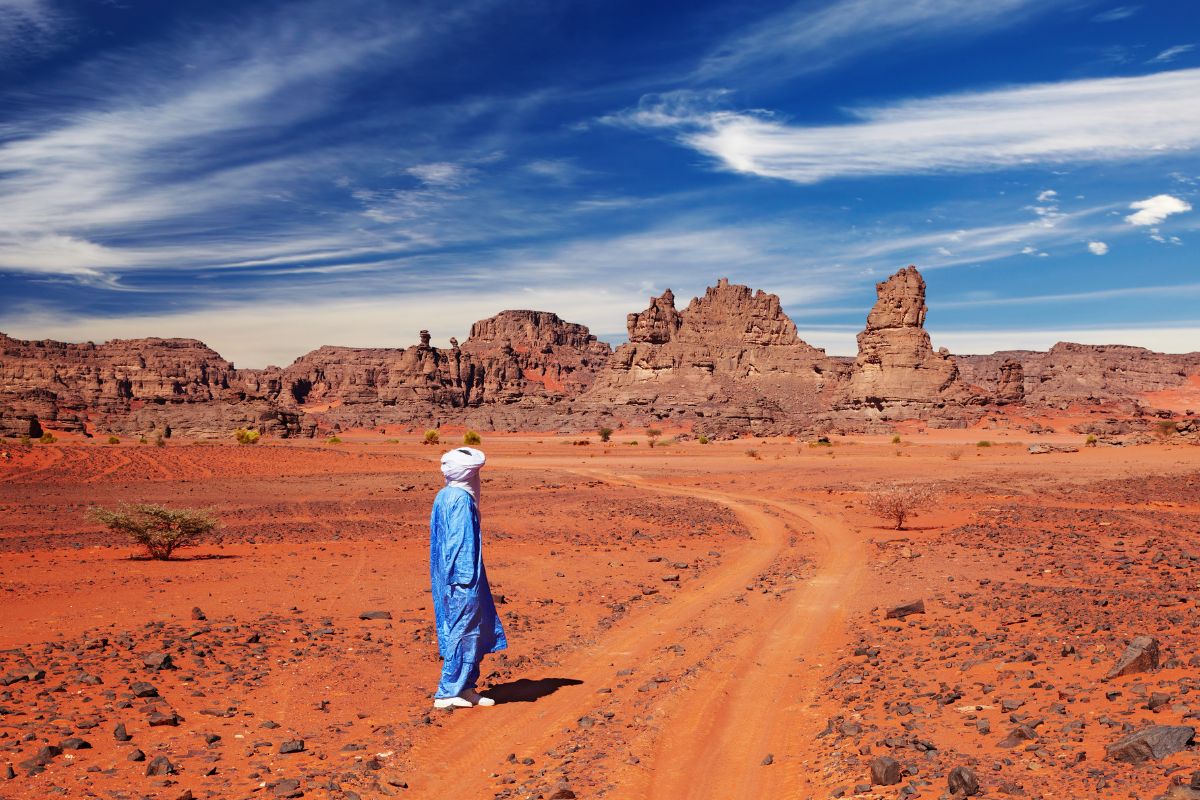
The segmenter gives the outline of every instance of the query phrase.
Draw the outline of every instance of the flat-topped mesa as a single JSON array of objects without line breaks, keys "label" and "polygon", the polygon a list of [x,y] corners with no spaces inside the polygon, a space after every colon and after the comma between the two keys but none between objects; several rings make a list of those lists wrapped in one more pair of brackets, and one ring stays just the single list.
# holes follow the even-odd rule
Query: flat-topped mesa
[{"label": "flat-topped mesa", "polygon": [[908,266],[876,286],[878,299],[868,316],[866,327],[858,336],[858,352],[848,390],[849,401],[880,407],[890,403],[935,403],[943,401],[958,377],[957,365],[946,349],[934,351],[924,325],[927,309],[925,302],[925,282],[914,266]]},{"label": "flat-topped mesa", "polygon": [[[31,434],[43,425],[57,431],[84,432],[91,430],[113,433],[191,431],[190,423],[199,419],[201,426],[218,425],[222,428],[259,422],[261,414],[272,412],[266,397],[240,381],[233,365],[199,340],[148,338],[77,344],[51,341],[24,341],[5,336],[0,341],[0,432]],[[285,435],[293,431],[286,422],[269,416],[263,427]]]},{"label": "flat-topped mesa", "polygon": [[1186,385],[1191,377],[1200,374],[1200,352],[1181,354],[1163,354],[1140,347],[1121,345],[1095,345],[1060,342],[1047,351],[1006,351],[985,355],[966,355],[956,357],[965,379],[995,391],[1002,398],[1006,386],[1013,383],[1005,374],[1007,364],[1017,364],[1024,384],[1020,399],[1027,405],[1065,410],[1073,406],[1112,406],[1113,412],[1132,413],[1144,402],[1152,406],[1154,398],[1141,398],[1145,394],[1174,389]]},{"label": "flat-topped mesa", "polygon": [[[563,321],[557,314],[551,312],[527,310],[508,310],[473,324],[465,346],[480,346],[501,344],[506,340],[514,349],[532,351],[556,346],[576,348],[580,350],[597,350],[597,339],[585,325]],[[611,349],[604,345],[600,346],[606,352]]]},{"label": "flat-topped mesa", "polygon": [[583,325],[564,321],[555,313],[527,310],[509,310],[475,323],[462,349],[483,374],[482,388],[485,402],[509,404],[543,405],[576,398],[591,386],[612,352],[609,345],[600,341]]},{"label": "flat-topped mesa", "polygon": [[329,427],[373,427],[386,424],[434,424],[456,408],[467,423],[493,427],[532,428],[547,421],[529,410],[574,399],[591,385],[612,351],[584,326],[567,322],[550,312],[520,310],[506,311],[473,324],[469,339],[460,345],[452,338],[450,348],[432,347],[430,332],[420,331],[420,344],[406,348],[321,348],[302,357],[284,371],[284,395],[296,408],[318,414]]}]

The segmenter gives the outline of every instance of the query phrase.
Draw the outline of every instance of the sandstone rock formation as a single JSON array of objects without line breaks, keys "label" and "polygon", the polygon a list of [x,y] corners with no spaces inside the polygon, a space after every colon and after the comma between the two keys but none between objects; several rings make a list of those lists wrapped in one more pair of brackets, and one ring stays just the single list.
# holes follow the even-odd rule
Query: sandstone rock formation
[{"label": "sandstone rock formation", "polygon": [[629,340],[614,351],[585,328],[541,311],[506,311],[475,323],[466,342],[437,349],[423,330],[418,344],[405,348],[320,347],[285,368],[239,370],[201,342],[187,339],[116,340],[102,344],[23,341],[0,334],[0,436],[39,435],[43,428],[63,432],[225,436],[236,427],[251,427],[280,437],[359,427],[465,425],[486,430],[586,430],[599,426],[678,424],[709,435],[887,430],[898,420],[920,420],[931,426],[964,426],[989,413],[1059,410],[1105,415],[1075,429],[1096,432],[1140,417],[1140,430],[1158,415],[1145,394],[1179,387],[1200,374],[1200,353],[1169,355],[1134,347],[1060,343],[1045,353],[1026,351],[953,357],[944,349],[935,351],[924,325],[927,310],[924,279],[910,266],[877,285],[878,298],[859,337],[857,359],[833,358],[802,341],[776,296],[722,279],[680,312],[669,289],[627,320]]},{"label": "sandstone rock formation", "polygon": [[1024,401],[1031,406],[1065,410],[1073,406],[1096,406],[1114,404],[1129,413],[1138,405],[1136,398],[1140,394],[1174,388],[1186,383],[1188,376],[1200,373],[1200,352],[1181,355],[1157,353],[1144,348],[1122,345],[1089,345],[1073,343],[1058,343],[1048,351],[1005,351],[987,355],[957,356],[963,378],[999,395],[1005,381],[1003,373],[1005,362],[1019,364],[1021,368]]},{"label": "sandstone rock formation", "polygon": [[839,378],[841,366],[799,338],[795,325],[782,310],[778,296],[721,280],[679,313],[670,290],[652,300],[646,311],[628,316],[629,342],[617,349],[591,391],[580,401],[583,408],[611,415],[612,420],[648,424],[664,419],[693,423],[698,432],[725,434],[743,431],[778,432],[791,429],[827,406],[827,395]]},{"label": "sandstone rock formation", "polygon": [[240,386],[234,367],[201,342],[188,339],[154,339],[115,340],[98,345],[92,343],[74,344],[50,341],[22,341],[0,334],[0,433],[11,436],[40,434],[42,427],[69,432],[172,432],[196,433],[216,428],[227,431],[248,424],[285,437],[300,432],[297,419],[279,415],[264,396]]},{"label": "sandstone rock formation", "polygon": [[843,411],[857,412],[868,420],[886,421],[917,418],[938,422],[962,423],[965,413],[936,413],[951,405],[963,410],[972,404],[972,392],[960,379],[956,361],[945,348],[934,352],[929,334],[924,328],[927,311],[924,280],[914,266],[908,266],[876,286],[878,299],[868,316],[865,329],[857,336],[859,351],[839,407]]},{"label": "sandstone rock formation", "polygon": [[280,403],[284,407],[321,415],[329,427],[372,427],[387,424],[437,424],[446,420],[492,429],[540,427],[554,413],[536,411],[569,402],[589,388],[611,352],[611,347],[597,340],[585,326],[565,322],[552,312],[508,311],[473,324],[469,340],[460,346],[453,338],[449,350],[431,346],[429,331],[421,331],[419,345],[403,349],[324,347],[307,354],[282,371]]}]

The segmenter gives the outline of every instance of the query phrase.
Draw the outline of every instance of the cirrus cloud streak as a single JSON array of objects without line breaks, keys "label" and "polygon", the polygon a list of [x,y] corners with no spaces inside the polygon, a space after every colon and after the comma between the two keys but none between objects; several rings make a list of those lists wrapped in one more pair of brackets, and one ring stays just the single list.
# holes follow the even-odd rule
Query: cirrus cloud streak
[{"label": "cirrus cloud streak", "polygon": [[990,170],[1032,165],[1131,160],[1200,148],[1200,68],[1132,77],[1080,80],[938,96],[852,110],[854,121],[831,125],[805,125],[788,122],[770,111],[721,109],[728,93],[683,91],[645,96],[636,108],[605,118],[607,122],[643,128],[672,130],[680,143],[714,159],[720,169],[805,184],[840,178]]}]

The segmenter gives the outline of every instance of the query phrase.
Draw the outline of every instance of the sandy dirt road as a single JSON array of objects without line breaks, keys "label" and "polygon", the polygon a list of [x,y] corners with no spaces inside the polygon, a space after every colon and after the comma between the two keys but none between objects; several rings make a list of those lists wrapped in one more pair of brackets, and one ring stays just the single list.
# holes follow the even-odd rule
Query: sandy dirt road
[{"label": "sandy dirt road", "polygon": [[[633,614],[593,644],[575,652],[560,670],[562,678],[580,682],[562,686],[533,702],[501,704],[493,708],[459,712],[443,727],[415,745],[406,758],[412,797],[486,797],[497,789],[496,777],[511,756],[540,758],[595,708],[598,689],[606,694],[610,705],[639,690],[613,676],[654,667],[666,641],[685,641],[690,655],[702,666],[653,708],[656,723],[635,736],[653,754],[651,758],[609,766],[615,797],[761,797],[774,790],[802,793],[806,778],[804,748],[825,722],[806,711],[818,692],[815,669],[823,649],[840,636],[847,596],[862,582],[863,549],[858,537],[836,515],[815,505],[702,488],[664,484],[632,475],[588,470],[589,477],[637,486],[651,492],[697,497],[726,505],[740,517],[753,536],[721,565],[679,593],[671,603]],[[799,547],[816,563],[815,572],[766,613],[740,614],[735,605],[752,582],[790,550]],[[762,764],[768,753],[775,763]]]}]

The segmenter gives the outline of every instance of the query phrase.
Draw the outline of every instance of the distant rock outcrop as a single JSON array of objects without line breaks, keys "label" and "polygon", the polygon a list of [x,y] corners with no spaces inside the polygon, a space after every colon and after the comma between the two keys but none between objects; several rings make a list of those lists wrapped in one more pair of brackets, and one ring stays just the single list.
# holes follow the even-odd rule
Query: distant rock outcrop
[{"label": "distant rock outcrop", "polygon": [[865,329],[858,335],[858,353],[839,409],[860,411],[868,418],[878,415],[881,421],[916,418],[960,422],[962,414],[935,414],[949,404],[967,407],[971,391],[959,381],[959,372],[955,360],[945,348],[934,352],[929,334],[924,328],[927,311],[925,296],[926,284],[914,266],[908,266],[876,286],[878,299],[868,316]]},{"label": "distant rock outcrop", "polygon": [[323,422],[332,429],[402,423],[436,424],[447,419],[487,428],[540,427],[548,416],[536,410],[567,403],[588,389],[612,352],[608,345],[597,340],[585,326],[566,322],[553,313],[536,311],[507,311],[473,324],[469,340],[460,346],[453,338],[449,349],[431,347],[429,331],[421,331],[419,345],[403,349],[324,347],[307,354],[282,371],[281,406],[321,414]]},{"label": "distant rock outcrop", "polygon": [[253,426],[283,437],[301,432],[295,415],[280,415],[265,396],[240,383],[232,364],[197,340],[152,338],[78,344],[49,341],[22,341],[0,334],[0,432],[9,435],[40,435],[42,426],[68,432],[101,431],[119,433],[201,433],[219,428],[227,431],[239,426]]},{"label": "distant rock outcrop", "polygon": [[1200,353],[1169,355],[1134,347],[1060,343],[1047,352],[1012,351],[983,356],[952,356],[944,349],[935,351],[924,325],[927,311],[924,279],[910,266],[877,285],[878,298],[859,337],[857,359],[833,358],[803,341],[775,295],[722,279],[680,312],[669,289],[627,319],[629,341],[614,351],[583,327],[544,311],[505,311],[474,324],[466,342],[438,349],[423,330],[418,344],[405,348],[320,347],[283,368],[239,370],[203,343],[188,339],[115,340],[102,344],[19,340],[0,334],[0,435],[39,436],[44,428],[63,432],[227,436],[235,427],[251,427],[280,437],[364,427],[463,424],[485,430],[585,430],[600,425],[679,425],[712,435],[885,430],[899,420],[918,420],[932,427],[964,426],[1009,407],[1033,411],[1066,410],[1104,414],[1102,429],[1090,423],[1079,429],[1108,431],[1134,417],[1171,416],[1148,405],[1147,394],[1180,387],[1200,373]]},{"label": "distant rock outcrop", "polygon": [[987,355],[956,356],[965,379],[999,395],[1005,390],[1004,364],[1020,364],[1023,389],[1022,400],[1029,406],[1064,410],[1074,406],[1083,407],[1109,405],[1129,412],[1138,406],[1137,395],[1174,388],[1186,383],[1188,376],[1200,373],[1200,353],[1165,354],[1138,347],[1122,345],[1089,345],[1073,343],[1057,343],[1048,351],[1005,351]]},{"label": "distant rock outcrop", "polygon": [[612,419],[647,424],[666,419],[692,422],[696,430],[715,434],[779,431],[795,427],[797,420],[811,416],[825,407],[824,397],[837,382],[840,365],[799,338],[795,325],[783,311],[778,296],[721,280],[679,313],[670,289],[651,301],[646,311],[628,316],[629,342],[617,348],[593,388],[578,403],[581,408],[610,415]]}]

